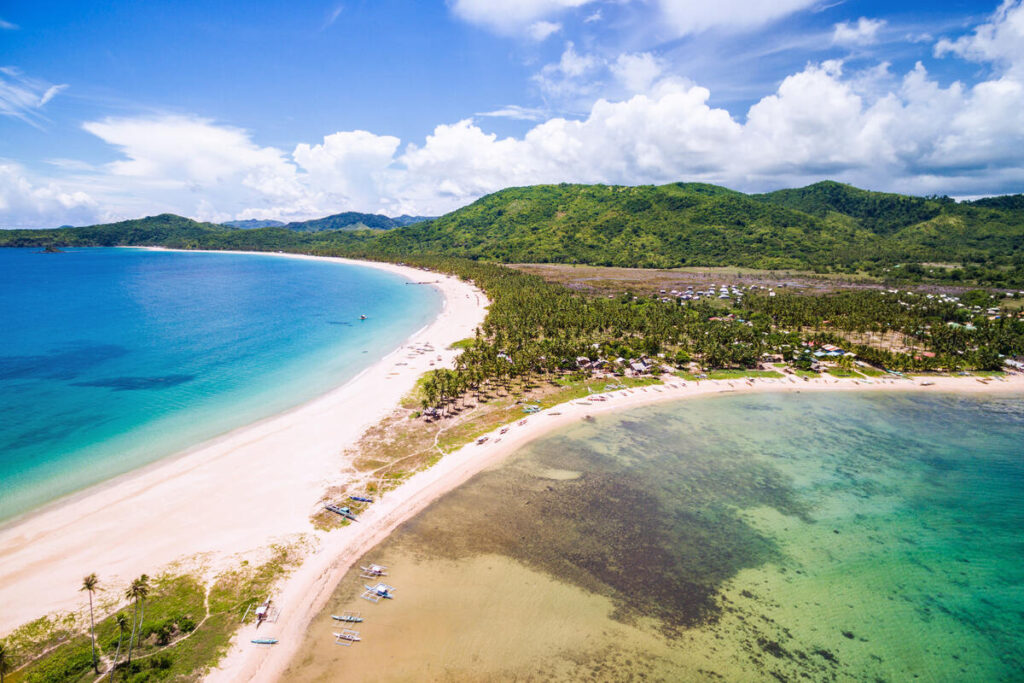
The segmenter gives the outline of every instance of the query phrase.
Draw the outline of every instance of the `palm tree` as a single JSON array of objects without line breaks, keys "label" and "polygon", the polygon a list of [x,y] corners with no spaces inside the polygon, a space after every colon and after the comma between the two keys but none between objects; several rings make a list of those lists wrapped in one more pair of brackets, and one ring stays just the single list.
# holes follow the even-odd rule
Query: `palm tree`
[{"label": "palm tree", "polygon": [[99,582],[97,575],[92,573],[83,578],[82,586],[79,591],[87,591],[89,595],[91,637],[92,655],[92,662],[95,674],[98,674],[98,662],[96,654],[95,627],[93,607],[93,595],[98,586]]},{"label": "palm tree", "polygon": [[12,667],[12,664],[10,660],[10,654],[3,642],[0,642],[0,683],[3,683],[4,678],[6,673],[10,671]]},{"label": "palm tree", "polygon": [[111,665],[110,674],[112,680],[116,668],[123,638],[123,632],[127,629],[128,623],[127,617],[122,613],[119,612],[115,618],[115,622],[118,628],[119,634],[118,642],[114,657]]},{"label": "palm tree", "polygon": [[134,601],[134,610],[132,628],[129,643],[128,658],[127,660],[130,664],[137,630],[141,637],[141,629],[142,607],[149,590],[148,583],[148,576],[144,574],[134,580],[126,591],[124,596]]}]

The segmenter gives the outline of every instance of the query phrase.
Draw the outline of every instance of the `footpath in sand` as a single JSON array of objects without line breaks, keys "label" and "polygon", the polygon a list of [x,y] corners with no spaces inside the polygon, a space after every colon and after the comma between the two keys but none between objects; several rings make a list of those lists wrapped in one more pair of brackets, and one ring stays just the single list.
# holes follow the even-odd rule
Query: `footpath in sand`
[{"label": "footpath in sand", "polygon": [[473,286],[457,279],[402,266],[330,259],[395,272],[414,282],[429,282],[444,294],[443,310],[432,323],[416,333],[399,348],[339,388],[287,412],[266,419],[67,498],[0,529],[0,636],[28,621],[56,611],[82,609],[83,601],[78,589],[85,574],[96,572],[107,588],[114,590],[143,573],[154,575],[171,563],[201,556],[210,570],[232,566],[239,554],[257,552],[275,542],[294,540],[301,534],[316,536],[309,520],[327,486],[343,482],[348,456],[341,455],[367,428],[389,414],[425,371],[452,363],[457,352],[447,349],[453,342],[471,336],[485,314],[487,299]]},{"label": "footpath in sand", "polygon": [[[288,666],[306,637],[308,623],[323,609],[335,588],[356,560],[436,499],[545,433],[591,416],[632,407],[697,397],[735,393],[865,391],[898,391],[984,393],[1024,393],[1024,376],[1014,376],[980,382],[973,377],[841,379],[826,376],[805,381],[791,376],[775,379],[685,381],[666,377],[666,383],[604,393],[558,405],[490,433],[482,443],[474,442],[443,458],[438,464],[413,476],[399,488],[384,495],[359,517],[360,522],[323,535],[321,547],[282,585],[273,599],[283,612],[274,624],[264,624],[257,633],[253,625],[242,628],[227,656],[206,680],[219,682],[283,680]],[[255,646],[250,642],[253,637],[276,637],[280,642],[271,648]]]}]

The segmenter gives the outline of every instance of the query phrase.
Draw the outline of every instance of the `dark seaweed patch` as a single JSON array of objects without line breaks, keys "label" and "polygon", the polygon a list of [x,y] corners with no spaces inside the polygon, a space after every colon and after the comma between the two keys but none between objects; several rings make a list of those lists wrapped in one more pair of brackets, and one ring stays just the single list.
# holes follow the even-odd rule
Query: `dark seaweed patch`
[{"label": "dark seaweed patch", "polygon": [[116,345],[99,345],[82,342],[68,344],[47,354],[8,356],[0,356],[0,380],[25,379],[50,379],[69,380],[78,377],[81,372],[109,360],[123,356],[129,352],[126,348]]},{"label": "dark seaweed patch", "polygon": [[[616,617],[626,622],[641,616],[658,618],[668,636],[677,630],[716,620],[721,608],[717,596],[722,584],[742,569],[781,559],[774,542],[753,529],[739,516],[737,509],[754,505],[777,505],[790,514],[804,514],[779,476],[761,463],[724,462],[708,463],[669,475],[663,469],[636,462],[626,473],[616,458],[606,459],[560,438],[519,465],[481,474],[470,483],[434,504],[430,512],[413,519],[396,537],[396,541],[423,555],[441,554],[455,559],[483,553],[500,553],[591,591],[609,596],[616,603]],[[537,479],[531,466],[585,471],[579,479],[564,481]],[[682,477],[689,481],[686,496],[675,493]]]}]

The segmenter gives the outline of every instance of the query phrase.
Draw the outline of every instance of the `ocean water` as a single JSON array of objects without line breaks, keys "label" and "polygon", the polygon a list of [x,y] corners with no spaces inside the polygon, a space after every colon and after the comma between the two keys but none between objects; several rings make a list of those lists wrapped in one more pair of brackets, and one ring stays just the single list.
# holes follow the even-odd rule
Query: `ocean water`
[{"label": "ocean water", "polygon": [[[364,581],[350,571],[311,626],[287,680],[312,681],[350,673],[360,680],[821,681],[1024,681],[1024,396],[801,394],[716,397],[641,408],[579,424],[529,445],[496,469],[483,472],[403,526],[362,560],[388,564],[396,598],[375,606],[358,598]],[[361,642],[348,648],[334,645],[332,612],[362,611]]]},{"label": "ocean water", "polygon": [[69,250],[60,254],[42,254],[32,249],[0,249],[0,521],[85,487],[319,396],[372,364],[436,316],[443,300],[433,287],[407,286],[401,277],[371,268],[266,255],[185,253],[113,248]]}]

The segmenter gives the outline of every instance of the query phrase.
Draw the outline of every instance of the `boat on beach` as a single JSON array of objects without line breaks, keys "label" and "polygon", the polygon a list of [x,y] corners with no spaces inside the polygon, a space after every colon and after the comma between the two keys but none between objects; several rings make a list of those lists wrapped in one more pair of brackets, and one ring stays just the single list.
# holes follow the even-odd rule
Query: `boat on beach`
[{"label": "boat on beach", "polygon": [[356,496],[349,496],[350,499],[358,502],[373,503],[373,499],[368,497]]},{"label": "boat on beach", "polygon": [[278,639],[274,638],[257,638],[250,641],[254,644],[261,645],[274,645],[278,643]]},{"label": "boat on beach", "polygon": [[358,520],[348,507],[340,507],[330,504],[325,504],[324,508],[356,523]]}]

